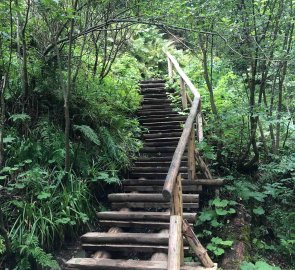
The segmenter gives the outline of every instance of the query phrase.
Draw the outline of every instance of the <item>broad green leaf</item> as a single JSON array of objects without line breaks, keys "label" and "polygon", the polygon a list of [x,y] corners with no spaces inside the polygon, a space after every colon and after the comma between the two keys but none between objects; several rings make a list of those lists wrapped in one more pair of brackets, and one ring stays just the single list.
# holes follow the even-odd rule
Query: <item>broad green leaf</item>
[{"label": "broad green leaf", "polygon": [[36,197],[40,200],[46,199],[50,197],[51,197],[51,193],[46,192],[42,192]]},{"label": "broad green leaf", "polygon": [[257,215],[262,215],[266,212],[265,211],[262,207],[258,207],[253,209],[253,213]]}]

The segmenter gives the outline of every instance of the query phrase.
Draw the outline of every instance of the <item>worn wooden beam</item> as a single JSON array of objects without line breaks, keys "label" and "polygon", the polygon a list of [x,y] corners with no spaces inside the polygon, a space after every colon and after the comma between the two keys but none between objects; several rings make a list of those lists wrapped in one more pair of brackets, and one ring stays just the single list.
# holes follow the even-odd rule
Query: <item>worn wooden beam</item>
[{"label": "worn wooden beam", "polygon": [[180,139],[176,149],[174,153],[173,157],[165,182],[162,194],[165,199],[170,200],[172,196],[173,189],[175,185],[176,178],[178,174],[181,162],[182,157],[186,147],[196,115],[200,99],[199,98],[195,98],[194,100],[191,108],[190,113],[187,119]]},{"label": "worn wooden beam", "polygon": [[170,219],[169,239],[168,256],[168,265],[167,269],[172,270],[179,270],[181,265],[181,246],[180,244],[183,237],[182,234],[182,220],[181,216],[177,215],[172,215]]},{"label": "worn wooden beam", "polygon": [[196,148],[195,151],[195,155],[197,164],[199,165],[202,172],[208,180],[209,179],[213,179],[213,177],[208,167],[200,155],[199,151]]},{"label": "worn wooden beam", "polygon": [[186,220],[183,220],[182,228],[183,232],[184,235],[188,242],[190,246],[198,257],[203,265],[204,266],[210,268],[214,267],[214,263],[213,262],[209,256],[206,249],[204,248],[198,239]]}]

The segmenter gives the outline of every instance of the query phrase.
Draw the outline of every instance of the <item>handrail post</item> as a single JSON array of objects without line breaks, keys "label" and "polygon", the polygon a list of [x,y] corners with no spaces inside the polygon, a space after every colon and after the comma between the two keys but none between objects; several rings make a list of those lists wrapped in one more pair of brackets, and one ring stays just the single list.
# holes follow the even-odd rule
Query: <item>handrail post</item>
[{"label": "handrail post", "polygon": [[184,80],[180,77],[180,89],[181,93],[182,105],[183,109],[187,109],[188,105],[187,96],[185,88],[185,84]]},{"label": "handrail post", "polygon": [[198,142],[204,141],[203,140],[203,123],[201,109],[201,102],[200,102],[198,111],[197,116],[196,122],[197,126]]},{"label": "handrail post", "polygon": [[188,179],[191,180],[195,180],[196,176],[196,169],[195,152],[195,131],[194,124],[193,126],[190,133],[187,149],[188,153]]},{"label": "handrail post", "polygon": [[183,212],[182,186],[181,181],[181,176],[182,175],[178,174],[173,192],[173,195],[171,201],[171,212],[170,221],[169,238],[168,261],[168,269],[179,270],[180,266],[184,265],[184,250],[182,230]]},{"label": "handrail post", "polygon": [[167,57],[168,67],[168,75],[171,80],[173,76],[173,66],[171,61],[169,57]]}]

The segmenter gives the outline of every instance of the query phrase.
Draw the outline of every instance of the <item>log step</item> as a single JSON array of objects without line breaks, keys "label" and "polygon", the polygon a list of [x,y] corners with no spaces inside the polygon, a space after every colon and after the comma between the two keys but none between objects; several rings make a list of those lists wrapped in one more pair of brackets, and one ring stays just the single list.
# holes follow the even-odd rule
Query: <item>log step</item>
[{"label": "log step", "polygon": [[153,88],[163,88],[165,87],[165,83],[140,83],[140,87],[143,89],[144,87],[145,89],[148,88],[146,89]]},{"label": "log step", "polygon": [[[158,166],[152,167],[134,167],[130,170],[133,172],[153,172],[151,173],[156,172],[165,172],[167,173],[170,167],[170,166],[165,167],[161,166],[160,167],[158,163]],[[186,167],[180,167],[180,172],[185,172],[183,173],[187,172],[188,168]]]},{"label": "log step", "polygon": [[151,117],[144,119],[140,119],[140,121],[144,124],[156,122],[164,122],[164,124],[168,122],[169,121],[185,121],[187,118],[187,116],[176,115],[174,116],[173,116]]},{"label": "log step", "polygon": [[[145,185],[140,186],[136,186],[132,185],[133,186],[125,186],[124,189],[125,192],[133,192],[150,193],[162,193],[163,187],[163,185],[153,186],[143,186]],[[202,186],[200,185],[188,185],[182,187],[183,193],[194,193],[202,191]]]},{"label": "log step", "polygon": [[81,236],[81,241],[84,245],[84,243],[91,244],[129,244],[127,245],[134,244],[153,245],[157,244],[162,245],[168,245],[169,233],[166,234],[162,233],[106,233],[94,232],[90,232]]},{"label": "log step", "polygon": [[[112,209],[115,210],[119,210],[123,208],[138,209],[170,209],[171,204],[170,203],[170,202],[127,202],[113,202],[112,205]],[[194,210],[199,208],[199,203],[183,203],[183,209],[190,210]]]},{"label": "log step", "polygon": [[162,79],[161,79],[151,78],[153,79],[149,79],[140,81],[140,84],[146,84],[161,83],[166,83],[166,80]]},{"label": "log step", "polygon": [[163,138],[176,137],[180,137],[182,133],[182,131],[178,132],[169,132],[167,135],[167,132],[159,132],[151,134],[143,134],[143,138],[146,139],[152,139]]},{"label": "log step", "polygon": [[[161,178],[163,179],[127,179],[123,180],[123,186],[159,186],[163,187],[165,180],[165,178]],[[209,180],[207,179],[188,180],[182,179],[182,186],[184,187],[186,186],[199,185],[205,181]]]},{"label": "log step", "polygon": [[178,141],[162,141],[158,142],[150,142],[144,143],[144,146],[149,147],[158,147],[156,146],[160,147],[167,146],[172,146],[176,148],[176,147],[178,143]]},{"label": "log step", "polygon": [[144,147],[141,149],[141,153],[157,153],[161,152],[166,153],[174,153],[176,148],[177,147],[165,146],[161,146],[159,147]]},{"label": "log step", "polygon": [[[164,198],[161,193],[145,194],[137,193],[139,194],[133,193],[115,193],[107,195],[110,202],[168,202]],[[199,195],[197,194],[184,194],[183,197],[183,202],[186,203],[194,203],[199,201]]]},{"label": "log step", "polygon": [[[154,261],[132,260],[96,259],[87,258],[72,258],[67,262],[67,266],[69,269],[94,270],[121,270],[119,269],[125,270],[129,269],[130,270],[167,270],[167,262],[163,261]],[[183,267],[182,265],[179,270],[217,270],[217,265],[213,268],[205,268],[201,266],[197,263],[185,263]]]},{"label": "log step", "polygon": [[146,122],[142,124],[143,126],[148,127],[153,127],[164,126],[162,127],[179,125],[184,122],[181,120],[174,120],[176,121],[172,120],[163,120],[160,122],[156,122],[158,121],[152,122],[148,122],[148,123]]},{"label": "log step", "polygon": [[[134,178],[140,178],[142,177],[148,179],[164,179],[167,175],[167,173],[155,172],[149,172],[151,173],[145,172],[131,172],[133,173],[129,173],[129,177]],[[181,173],[181,174],[184,179],[188,179],[188,173]]]},{"label": "log step", "polygon": [[[141,212],[139,211],[133,212],[111,211],[107,211],[103,212],[98,212],[96,216],[100,219],[128,221],[160,221],[169,222],[170,220],[170,213],[168,212]],[[195,213],[183,213],[184,219],[188,220],[190,223],[195,221],[196,215]]]},{"label": "log step", "polygon": [[171,103],[169,99],[165,98],[147,98],[145,95],[142,101],[142,104],[148,105],[163,104],[169,104]]}]

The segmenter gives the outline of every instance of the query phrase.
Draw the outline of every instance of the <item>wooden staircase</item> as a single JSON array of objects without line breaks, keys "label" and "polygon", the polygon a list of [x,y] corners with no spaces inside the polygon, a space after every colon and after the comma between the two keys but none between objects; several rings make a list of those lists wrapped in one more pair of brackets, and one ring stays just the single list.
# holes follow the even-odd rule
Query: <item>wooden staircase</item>
[{"label": "wooden staircase", "polygon": [[[102,269],[107,270],[112,269],[132,269],[136,270],[151,269],[157,270],[174,269],[200,270],[205,268],[198,263],[183,263],[183,254],[188,254],[189,250],[190,238],[186,242],[182,234],[182,219],[187,220],[190,225],[194,223],[199,203],[199,193],[202,189],[202,184],[208,180],[196,179],[194,145],[188,141],[195,138],[194,128],[190,127],[189,135],[179,156],[179,146],[183,141],[183,134],[187,126],[188,116],[184,116],[175,112],[167,95],[170,90],[165,89],[165,80],[150,80],[141,82],[141,92],[143,96],[142,106],[138,113],[141,124],[148,130],[143,136],[144,146],[128,176],[123,182],[124,193],[109,194],[108,199],[111,204],[111,211],[97,213],[100,224],[105,228],[107,232],[91,232],[84,234],[81,238],[82,246],[89,258],[73,258],[67,262],[67,269]],[[177,170],[175,179],[171,185],[171,170]],[[212,263],[208,269],[217,269]],[[175,156],[180,160],[175,164]],[[171,72],[171,61],[169,68]]]}]

